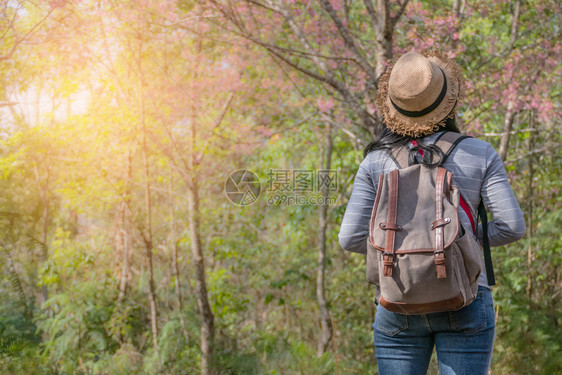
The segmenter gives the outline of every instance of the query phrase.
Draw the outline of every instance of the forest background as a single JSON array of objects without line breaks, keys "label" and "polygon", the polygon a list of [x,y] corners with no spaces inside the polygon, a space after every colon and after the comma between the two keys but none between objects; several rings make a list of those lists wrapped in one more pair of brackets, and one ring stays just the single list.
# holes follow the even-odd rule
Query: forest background
[{"label": "forest background", "polygon": [[[561,7],[556,0],[409,0],[225,0],[129,1],[1,0],[0,15],[0,371],[5,374],[359,374],[376,372],[371,325],[374,319],[373,288],[366,283],[364,256],[345,252],[338,245],[337,234],[364,147],[380,129],[374,102],[378,78],[390,61],[406,51],[435,48],[457,59],[469,84],[458,114],[463,131],[496,146],[528,222],[526,238],[508,246],[493,249],[497,280],[495,292],[497,331],[491,372],[497,374],[553,374],[562,372],[560,271],[562,218],[560,188]],[[429,371],[437,372],[434,358]]]}]

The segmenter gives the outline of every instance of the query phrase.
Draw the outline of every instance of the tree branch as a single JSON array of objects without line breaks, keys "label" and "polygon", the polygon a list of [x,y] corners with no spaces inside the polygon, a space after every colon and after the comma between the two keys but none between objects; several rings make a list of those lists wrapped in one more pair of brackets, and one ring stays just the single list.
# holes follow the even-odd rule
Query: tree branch
[{"label": "tree branch", "polygon": [[396,15],[393,17],[391,17],[391,26],[393,30],[395,26],[399,20],[405,9],[409,1],[410,0],[402,0],[404,1],[400,4],[400,8]]},{"label": "tree branch", "polygon": [[[234,10],[229,10],[222,6],[215,0],[209,0],[220,13],[239,30],[235,33],[265,48],[271,55],[275,56],[293,68],[319,81],[329,85],[341,95],[349,110],[356,113],[363,123],[364,128],[371,130],[375,128],[375,120],[361,105],[345,83],[338,80],[332,69],[320,58],[320,54],[315,50],[307,39],[304,32],[295,22],[292,16],[287,9],[269,0],[265,2],[258,2],[254,0],[246,0],[248,3],[256,5],[275,12],[283,17],[293,32],[304,48],[304,50],[313,62],[319,69],[316,71],[304,67],[290,59],[276,47],[262,40],[250,32],[239,22],[237,17],[233,14]],[[223,28],[225,25],[217,25]]]},{"label": "tree branch", "polygon": [[329,0],[320,0],[321,5],[326,11],[329,15],[336,26],[346,45],[349,49],[356,57],[359,64],[368,75],[374,80],[376,79],[373,67],[369,64],[365,58],[361,53],[355,44],[355,43],[348,30],[342,22],[338,16],[336,12],[332,6]]},{"label": "tree branch", "polygon": [[371,21],[371,25],[374,31],[377,29],[378,21],[378,16],[374,8],[373,4],[371,0],[363,0],[364,5],[367,10],[367,12]]},{"label": "tree branch", "polygon": [[40,25],[49,17],[52,12],[53,12],[54,8],[53,8],[34,26],[22,37],[18,39],[15,40],[13,45],[11,49],[7,54],[0,56],[0,61],[6,60],[11,58],[18,46]]}]

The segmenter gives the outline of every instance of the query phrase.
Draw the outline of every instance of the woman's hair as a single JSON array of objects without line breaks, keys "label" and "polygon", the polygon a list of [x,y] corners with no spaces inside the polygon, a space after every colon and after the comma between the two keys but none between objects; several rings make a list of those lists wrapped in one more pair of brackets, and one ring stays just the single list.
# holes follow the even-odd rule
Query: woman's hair
[{"label": "woman's hair", "polygon": [[[374,140],[367,145],[364,150],[364,158],[371,152],[377,150],[389,150],[396,147],[403,146],[407,144],[415,138],[412,137],[399,135],[390,131],[385,125],[382,131],[376,136]],[[439,130],[453,131],[451,132],[461,133],[457,125],[454,117],[447,119],[444,127]]]}]

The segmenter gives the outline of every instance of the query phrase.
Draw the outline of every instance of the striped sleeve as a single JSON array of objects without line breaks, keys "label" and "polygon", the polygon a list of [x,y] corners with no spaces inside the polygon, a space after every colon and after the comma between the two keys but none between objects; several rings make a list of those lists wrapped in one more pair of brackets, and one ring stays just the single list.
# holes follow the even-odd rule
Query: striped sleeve
[{"label": "striped sleeve", "polygon": [[341,225],[339,235],[339,243],[342,248],[348,251],[365,254],[367,251],[367,245],[366,241],[369,233],[369,225],[370,217],[376,194],[376,187],[370,175],[368,166],[370,158],[366,157],[360,165],[354,180],[352,192]]},{"label": "striped sleeve", "polygon": [[[481,196],[485,204],[492,215],[492,219],[488,224],[488,235],[491,246],[501,246],[516,241],[524,236],[526,228],[523,212],[522,212],[507,178],[503,162],[493,147],[490,144],[487,151],[487,156],[488,164],[481,188]],[[481,237],[482,232],[480,229],[478,232]]]}]

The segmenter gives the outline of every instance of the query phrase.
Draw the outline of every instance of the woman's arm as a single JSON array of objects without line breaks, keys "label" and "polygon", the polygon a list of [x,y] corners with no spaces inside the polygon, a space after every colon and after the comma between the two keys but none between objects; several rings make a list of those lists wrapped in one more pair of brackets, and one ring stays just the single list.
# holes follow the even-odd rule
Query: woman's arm
[{"label": "woman's arm", "polygon": [[[503,163],[495,149],[490,144],[487,151],[488,165],[481,189],[481,195],[484,203],[492,214],[492,219],[488,224],[488,235],[491,246],[501,246],[515,241],[523,237],[526,231],[526,227],[524,217],[508,180]],[[481,240],[482,232],[479,227],[478,233]]]},{"label": "woman's arm", "polygon": [[354,180],[352,192],[341,225],[339,235],[339,243],[342,248],[348,251],[365,254],[367,251],[367,245],[366,241],[369,234],[369,224],[376,193],[376,187],[371,178],[368,168],[369,158],[365,158],[360,165]]}]

